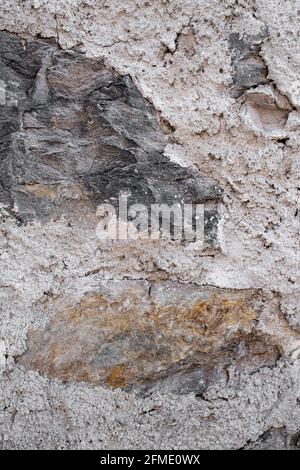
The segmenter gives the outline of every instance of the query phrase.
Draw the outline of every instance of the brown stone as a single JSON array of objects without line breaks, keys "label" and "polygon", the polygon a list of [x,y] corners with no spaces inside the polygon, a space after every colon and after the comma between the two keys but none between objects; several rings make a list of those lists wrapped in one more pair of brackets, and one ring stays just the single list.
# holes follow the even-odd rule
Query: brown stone
[{"label": "brown stone", "polygon": [[57,312],[51,319],[46,329],[31,331],[29,335],[28,350],[20,359],[20,363],[43,373],[52,378],[56,377],[63,381],[84,381],[97,385],[101,384],[116,388],[151,390],[152,389],[169,390],[181,393],[192,391],[201,392],[211,383],[226,377],[226,368],[233,363],[241,370],[253,371],[265,364],[272,365],[278,356],[278,350],[255,330],[255,322],[259,316],[263,301],[260,293],[250,290],[231,291],[182,285],[170,282],[153,284],[150,291],[148,282],[130,281],[111,281],[102,284],[97,292],[87,292],[77,303],[66,297],[57,300]]}]

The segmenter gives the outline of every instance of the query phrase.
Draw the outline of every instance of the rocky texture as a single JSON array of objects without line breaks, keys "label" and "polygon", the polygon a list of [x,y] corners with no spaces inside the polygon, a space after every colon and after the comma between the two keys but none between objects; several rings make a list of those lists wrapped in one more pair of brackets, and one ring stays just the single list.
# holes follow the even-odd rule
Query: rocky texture
[{"label": "rocky texture", "polygon": [[259,86],[254,90],[250,90],[245,93],[245,103],[242,109],[244,119],[257,135],[263,135],[271,138],[281,140],[283,143],[288,136],[288,132],[285,128],[288,120],[289,114],[293,109],[286,97],[282,96],[273,86]]},{"label": "rocky texture", "polygon": [[244,92],[251,88],[255,88],[259,85],[267,84],[268,82],[267,76],[268,72],[267,68],[263,60],[260,56],[261,47],[264,39],[267,37],[267,31],[262,29],[260,33],[256,35],[243,35],[236,32],[230,34],[229,39],[229,46],[232,53],[232,63],[234,71],[233,80],[234,87],[233,89],[232,96],[236,98],[240,97]]},{"label": "rocky texture", "polygon": [[234,363],[238,371],[252,373],[261,367],[274,365],[281,354],[275,342],[259,334],[255,326],[266,301],[260,294],[252,291],[224,292],[214,289],[202,289],[170,283],[151,284],[143,282],[121,281],[102,283],[97,291],[87,292],[76,305],[70,298],[59,298],[54,302],[52,318],[46,328],[29,333],[27,351],[18,362],[32,369],[36,369],[52,378],[56,377],[63,381],[84,381],[95,385],[102,384],[115,388],[153,390],[181,393],[194,392],[200,394],[207,390],[208,386],[220,381],[227,382],[227,368]]},{"label": "rocky texture", "polygon": [[[148,208],[152,204],[202,204],[210,200],[219,200],[222,190],[208,178],[194,175],[191,171],[172,162],[162,153],[167,141],[151,106],[141,95],[129,77],[122,77],[106,68],[101,60],[88,59],[76,52],[61,52],[55,46],[45,42],[24,42],[12,35],[0,33],[0,44],[1,78],[9,97],[13,97],[1,109],[1,145],[0,200],[8,212],[13,211],[20,222],[24,222],[36,218],[46,221],[51,218],[86,210],[96,212],[97,205],[105,202],[114,204],[118,209],[118,197],[124,193],[128,194],[128,205],[143,204]],[[207,240],[214,242],[218,217],[211,210],[206,212]]]},{"label": "rocky texture", "polygon": [[[1,79],[13,86],[5,91],[10,101],[1,116],[5,162],[19,161],[13,169],[1,165],[0,307],[1,311],[0,366],[1,370],[0,430],[2,448],[296,448],[299,434],[299,207],[299,67],[297,2],[293,0],[224,0],[175,2],[69,0],[1,1],[0,28],[15,46],[13,57],[2,49]],[[112,101],[95,113],[109,119],[108,130],[114,136],[112,157],[118,177],[123,174],[125,157],[141,168],[140,151],[144,156],[141,179],[129,179],[141,188],[145,181],[144,167],[156,181],[156,197],[170,192],[168,176],[154,171],[164,162],[173,180],[174,172],[182,174],[199,189],[204,180],[223,190],[221,205],[215,192],[205,210],[218,213],[217,250],[205,253],[193,246],[162,240],[106,244],[96,238],[94,204],[111,194],[101,193],[95,174],[66,164],[65,154],[83,164],[78,155],[78,143],[96,139],[88,123],[88,138],[83,137],[78,109],[86,104],[85,88],[99,83],[74,81],[72,73],[62,76],[64,67],[86,77],[84,63],[114,75],[117,81],[115,103],[134,112],[123,124],[111,120]],[[45,173],[39,166],[41,142],[47,142],[45,149],[49,154],[49,136],[54,137],[60,193],[48,178],[55,168],[53,158]],[[128,124],[137,114],[149,118],[146,133],[130,135],[135,147],[122,159]],[[67,76],[80,91],[78,101],[58,96]],[[94,334],[107,321],[107,333],[113,330],[113,314],[117,320],[112,339],[114,356],[98,349],[98,345],[108,347],[105,332]],[[91,376],[80,376],[80,368],[68,369],[70,351]],[[157,365],[143,353],[149,344],[152,355],[154,343],[159,345]],[[138,105],[119,97],[120,87],[140,101]],[[71,328],[82,348],[75,351],[70,341]],[[133,379],[124,378],[122,363],[131,370]],[[122,340],[122,318],[126,319],[129,330]],[[135,303],[139,315],[135,321],[129,302]],[[144,325],[153,336],[145,344]],[[95,161],[99,170],[110,161]],[[53,124],[53,114],[58,113],[60,125]],[[34,143],[32,152],[19,146]],[[143,369],[136,364],[136,358],[145,361]],[[99,380],[97,358],[103,366]],[[155,336],[163,327],[166,338]],[[109,359],[116,368],[110,376]],[[103,131],[102,121],[96,121],[96,128]],[[19,183],[24,174],[25,193]],[[207,318],[208,329],[204,331],[203,318]],[[66,150],[65,141],[76,146]],[[57,347],[56,357],[47,354]],[[33,117],[38,109],[37,129]],[[191,343],[186,340],[192,328]],[[155,367],[162,368],[156,378]]]},{"label": "rocky texture", "polygon": [[[279,363],[275,369],[264,368],[259,372],[236,380],[232,368],[228,387],[222,390],[215,388],[201,398],[197,398],[192,394],[179,397],[171,394],[167,397],[157,393],[143,399],[117,390],[111,391],[98,387],[92,388],[79,384],[66,386],[54,380],[50,381],[37,373],[14,369],[9,375],[4,376],[1,382],[1,422],[2,432],[1,449],[38,447],[62,449],[126,449],[130,448],[151,449],[224,449],[243,448],[246,444],[257,440],[272,427],[278,429],[286,426],[286,433],[294,437],[299,427],[299,415],[297,405],[297,394],[299,390],[296,368]],[[219,431],[226,428],[226,432]]]},{"label": "rocky texture", "polygon": [[299,433],[294,434],[296,435],[291,436],[287,433],[285,428],[271,428],[264,433],[257,441],[253,446],[253,444],[245,447],[245,449],[258,450],[299,450]]}]

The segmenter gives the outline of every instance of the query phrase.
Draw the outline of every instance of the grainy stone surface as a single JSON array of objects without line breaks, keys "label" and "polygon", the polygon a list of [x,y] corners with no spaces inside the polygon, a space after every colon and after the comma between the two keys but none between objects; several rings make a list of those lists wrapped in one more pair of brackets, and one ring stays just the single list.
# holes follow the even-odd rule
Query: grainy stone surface
[{"label": "grainy stone surface", "polygon": [[[2,82],[10,99],[1,109],[1,141],[0,200],[7,211],[14,213],[17,219],[23,223],[36,218],[44,221],[64,215],[71,218],[74,213],[89,211],[95,213],[98,205],[105,202],[118,206],[118,195],[128,194],[128,205],[143,204],[148,208],[152,204],[202,204],[208,201],[216,201],[221,198],[221,188],[211,180],[175,163],[163,154],[167,139],[160,127],[152,106],[144,99],[129,77],[122,77],[105,67],[101,60],[89,59],[82,54],[73,51],[63,52],[46,41],[25,42],[5,32],[0,34],[0,60],[2,67]],[[217,211],[206,210],[206,228],[207,242],[212,244],[217,232]]]},{"label": "grainy stone surface", "polygon": [[174,283],[156,283],[129,281],[107,281],[99,285],[98,290],[85,293],[78,303],[74,304],[71,298],[58,298],[53,305],[53,316],[46,328],[30,332],[28,339],[28,349],[18,362],[32,369],[36,369],[52,378],[57,377],[64,382],[83,381],[96,385],[102,383],[114,388],[167,391],[181,394],[192,392],[200,394],[206,391],[209,385],[227,381],[227,368],[233,363],[238,371],[252,373],[263,366],[273,366],[281,355],[276,343],[260,334],[255,326],[266,301],[259,292],[247,291],[228,292],[217,289],[200,289],[195,286],[184,286]]},{"label": "grainy stone surface", "polygon": [[[0,102],[4,98],[1,86],[5,83],[6,102],[0,108],[0,319],[0,444],[3,449],[36,448],[124,448],[179,449],[298,448],[300,427],[299,396],[299,234],[300,106],[298,1],[292,0],[157,1],[35,0],[2,0],[0,6]],[[127,178],[120,186],[140,194],[153,178],[151,189],[155,201],[186,189],[188,196],[207,201],[206,212],[219,220],[207,228],[215,250],[207,253],[192,246],[166,240],[108,243],[97,239],[95,206],[118,189],[129,162],[142,175]],[[73,336],[80,347],[74,350]]]},{"label": "grainy stone surface", "polygon": [[294,435],[289,435],[284,428],[271,428],[267,431],[259,438],[255,444],[251,444],[244,449],[259,450],[299,450],[299,432]]}]

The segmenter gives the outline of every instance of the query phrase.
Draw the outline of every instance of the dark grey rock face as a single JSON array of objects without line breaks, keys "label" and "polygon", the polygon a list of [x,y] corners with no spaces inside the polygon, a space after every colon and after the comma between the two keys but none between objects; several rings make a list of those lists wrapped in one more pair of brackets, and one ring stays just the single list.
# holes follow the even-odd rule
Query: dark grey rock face
[{"label": "dark grey rock face", "polygon": [[[202,203],[208,200],[219,200],[222,191],[213,181],[172,162],[162,154],[167,140],[161,128],[153,107],[143,98],[129,77],[122,77],[105,67],[102,61],[89,59],[76,51],[63,52],[50,42],[37,41],[26,43],[12,35],[1,32],[0,37],[0,78],[6,85],[6,103],[0,110],[0,202],[15,213],[22,223],[35,218],[45,221],[76,210],[95,210],[96,206],[104,201],[115,203],[120,193],[129,193],[128,204],[142,203],[148,206],[153,203]],[[218,217],[215,211],[206,216],[207,237],[211,241],[215,240]]]},{"label": "dark grey rock face", "polygon": [[229,38],[229,47],[232,54],[232,63],[234,71],[233,80],[234,87],[232,91],[232,96],[237,98],[243,94],[247,90],[254,87],[268,83],[267,76],[268,72],[265,64],[259,54],[262,42],[266,36],[266,31],[263,31],[260,35],[254,36],[241,37],[238,33],[232,33]]},{"label": "dark grey rock face", "polygon": [[247,450],[300,450],[300,445],[299,432],[291,436],[283,426],[278,428],[271,428],[264,433],[259,438],[256,442],[248,444],[245,448]]}]

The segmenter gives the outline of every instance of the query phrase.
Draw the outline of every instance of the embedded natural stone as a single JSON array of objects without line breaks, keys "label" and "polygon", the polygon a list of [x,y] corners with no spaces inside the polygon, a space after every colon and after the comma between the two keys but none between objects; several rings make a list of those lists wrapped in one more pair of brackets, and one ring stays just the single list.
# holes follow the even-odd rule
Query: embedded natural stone
[{"label": "embedded natural stone", "polygon": [[257,331],[255,325],[265,301],[260,293],[252,290],[231,291],[193,286],[186,286],[171,282],[150,284],[142,281],[102,281],[98,290],[89,291],[77,302],[67,296],[57,299],[54,305],[54,313],[45,329],[33,330],[29,334],[27,351],[19,360],[20,364],[39,371],[51,378],[58,378],[64,382],[83,381],[95,385],[102,384],[109,387],[143,391],[158,390],[165,392],[186,393],[190,392],[203,393],[210,384],[227,380],[227,368],[231,365],[244,372],[253,372],[261,367],[274,365],[279,356],[278,347]]},{"label": "embedded natural stone", "polygon": [[290,435],[284,427],[279,427],[277,428],[271,428],[264,432],[253,444],[252,442],[248,444],[243,448],[246,450],[300,450],[300,437],[299,433],[295,433],[294,435]]},{"label": "embedded natural stone", "polygon": [[259,54],[262,42],[267,36],[266,31],[262,31],[260,35],[246,35],[242,36],[236,32],[229,35],[229,47],[232,54],[232,64],[234,70],[233,81],[234,86],[232,92],[232,96],[236,98],[240,97],[245,91],[256,86],[268,83],[267,76],[268,72],[265,64]]},{"label": "embedded natural stone", "polygon": [[[7,85],[7,105],[0,109],[1,162],[0,167],[0,202],[23,222],[34,219],[45,221],[65,215],[76,218],[78,213],[95,212],[98,204],[109,202],[115,205],[119,194],[129,194],[128,205],[140,203],[147,207],[155,203],[161,204],[188,203],[196,204],[220,200],[221,188],[210,179],[170,161],[163,153],[167,140],[154,109],[138,90],[130,78],[121,76],[106,67],[102,60],[86,58],[83,54],[73,51],[64,52],[50,42],[41,41],[23,42],[15,36],[2,32],[0,36],[0,48],[1,78]],[[217,235],[218,213],[209,211],[205,215],[205,232],[209,244],[215,244]]]},{"label": "embedded natural stone", "polygon": [[292,110],[292,107],[287,98],[280,94],[275,87],[268,85],[264,86],[260,85],[254,89],[245,92],[245,102],[242,109],[242,114],[243,118],[249,127],[258,135],[266,136],[270,138],[281,139],[287,138],[287,131],[285,128],[289,114]]}]

